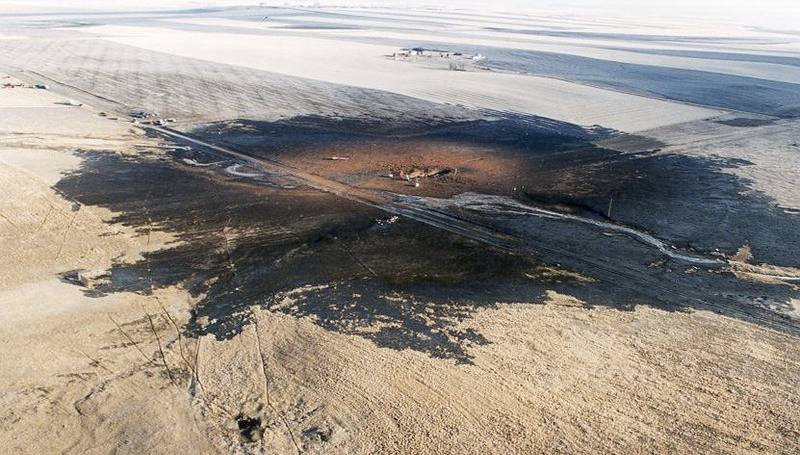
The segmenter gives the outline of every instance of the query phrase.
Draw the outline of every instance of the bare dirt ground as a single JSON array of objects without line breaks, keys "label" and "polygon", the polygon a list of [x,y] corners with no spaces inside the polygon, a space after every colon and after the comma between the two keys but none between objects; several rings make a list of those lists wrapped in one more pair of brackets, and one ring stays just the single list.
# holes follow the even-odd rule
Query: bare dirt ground
[{"label": "bare dirt ground", "polygon": [[[462,106],[440,105],[396,95],[191,60],[95,40],[66,46],[36,31],[29,42],[1,45],[14,54],[2,62],[26,81],[48,82],[52,89],[0,88],[0,237],[3,247],[0,281],[0,446],[10,453],[419,453],[795,453],[800,449],[798,316],[798,201],[794,165],[796,120],[738,113],[619,137],[550,119],[486,116]],[[318,191],[291,175],[293,168],[379,199],[399,200],[423,213],[512,240],[505,248],[406,217],[394,218],[380,207]],[[182,118],[173,126],[196,137],[290,169],[277,174],[113,117],[139,109],[156,109]],[[458,171],[410,182],[394,177],[423,167]],[[60,105],[69,97],[88,103],[81,107]]]}]

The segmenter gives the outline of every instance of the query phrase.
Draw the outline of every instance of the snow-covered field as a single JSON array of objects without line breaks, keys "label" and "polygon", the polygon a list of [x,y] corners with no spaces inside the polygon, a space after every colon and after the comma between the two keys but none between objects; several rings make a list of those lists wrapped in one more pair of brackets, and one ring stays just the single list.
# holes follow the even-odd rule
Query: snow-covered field
[{"label": "snow-covered field", "polygon": [[622,131],[633,132],[716,115],[719,111],[622,93],[553,78],[475,70],[462,72],[446,71],[446,67],[431,67],[423,64],[396,61],[388,56],[413,40],[397,40],[397,46],[374,44],[324,37],[275,32],[270,35],[250,35],[172,30],[168,28],[113,26],[101,26],[87,29],[114,42],[187,57],[346,85],[387,91],[431,101],[502,111],[532,114],[586,126],[597,124]]}]

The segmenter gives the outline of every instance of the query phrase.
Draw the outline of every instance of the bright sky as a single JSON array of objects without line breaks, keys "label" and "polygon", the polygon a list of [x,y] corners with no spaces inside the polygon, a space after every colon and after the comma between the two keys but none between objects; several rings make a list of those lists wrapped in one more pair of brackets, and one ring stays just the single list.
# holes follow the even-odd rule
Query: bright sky
[{"label": "bright sky", "polygon": [[[266,4],[279,6],[285,3],[293,5],[319,3],[323,5],[406,6],[434,6],[440,8],[463,8],[486,9],[490,8],[502,10],[530,9],[591,15],[605,15],[621,17],[663,18],[689,18],[704,22],[734,22],[746,25],[769,25],[800,31],[800,4],[795,0],[604,0],[390,0],[261,0]],[[76,8],[128,10],[138,10],[155,7],[192,7],[226,5],[259,4],[259,0],[71,0],[67,1],[51,0],[0,0],[0,11],[72,9]]]}]

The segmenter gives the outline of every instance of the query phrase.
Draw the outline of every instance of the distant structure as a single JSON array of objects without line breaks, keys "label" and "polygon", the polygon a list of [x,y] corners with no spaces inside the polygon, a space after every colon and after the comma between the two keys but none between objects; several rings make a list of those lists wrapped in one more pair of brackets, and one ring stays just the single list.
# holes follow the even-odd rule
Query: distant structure
[{"label": "distant structure", "polygon": [[[415,60],[421,57],[428,59],[441,60],[448,60],[448,69],[452,71],[468,71],[467,64],[475,64],[487,60],[487,57],[480,53],[467,53],[438,49],[428,49],[420,46],[409,48],[404,48],[397,52],[393,52],[389,57],[397,61],[406,60],[410,59]],[[489,69],[483,67],[481,69]]]}]

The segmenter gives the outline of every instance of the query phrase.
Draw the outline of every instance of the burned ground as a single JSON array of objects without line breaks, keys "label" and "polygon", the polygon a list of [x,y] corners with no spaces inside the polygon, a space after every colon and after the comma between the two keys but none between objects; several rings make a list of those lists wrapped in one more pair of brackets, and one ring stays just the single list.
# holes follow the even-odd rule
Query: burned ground
[{"label": "burned ground", "polygon": [[[627,311],[644,304],[668,310],[705,309],[794,332],[798,324],[786,315],[789,301],[799,295],[793,286],[743,281],[724,271],[724,265],[695,267],[670,258],[628,236],[610,233],[585,224],[505,213],[483,213],[462,207],[448,209],[458,218],[511,235],[520,241],[515,255],[406,219],[387,224],[381,211],[303,187],[288,189],[225,175],[217,168],[188,167],[179,158],[191,156],[208,163],[216,158],[204,152],[176,152],[172,155],[144,154],[133,156],[83,150],[83,167],[61,180],[55,188],[81,203],[109,208],[117,215],[111,221],[133,227],[144,237],[156,229],[175,234],[177,241],[164,249],[144,253],[144,259],[134,263],[118,262],[112,267],[111,280],[86,293],[141,292],[177,285],[187,288],[199,301],[185,330],[190,337],[213,333],[219,339],[233,338],[252,322],[250,306],[255,305],[312,320],[326,329],[366,337],[381,346],[425,352],[433,356],[469,362],[468,346],[489,342],[481,333],[459,326],[479,308],[491,308],[499,302],[544,302],[548,289],[577,297],[586,307],[607,306]],[[749,244],[758,261],[797,267],[791,239],[799,218],[784,212],[725,170],[747,163],[653,153],[624,154],[604,149],[584,149],[580,154],[542,145],[544,138],[497,123],[506,140],[493,149],[497,156],[510,156],[527,166],[526,191],[514,195],[521,202],[641,229],[688,253],[722,258]],[[299,150],[322,150],[326,145],[351,146],[354,155],[366,140],[373,144],[408,140],[404,137],[341,135],[328,129],[309,135],[307,127],[296,129],[280,124],[278,138],[298,137]],[[431,150],[444,140],[467,145],[471,136],[448,130],[431,134]],[[248,140],[238,129],[237,146],[258,143],[256,155],[274,159],[260,140]],[[277,157],[291,156],[288,140]],[[480,128],[482,139],[489,124],[464,128]],[[609,197],[615,198],[609,218]],[[229,143],[232,135],[219,137]]]},{"label": "burned ground", "polygon": [[[361,184],[367,179],[385,175],[394,162],[412,163],[415,157],[422,165],[432,162],[455,167],[459,174],[441,186],[432,181],[430,193],[421,188],[422,194],[440,197],[457,193],[453,189],[512,195],[520,201],[608,220],[652,233],[676,246],[707,252],[719,251],[730,256],[747,243],[759,261],[797,268],[799,255],[791,236],[800,226],[800,218],[780,208],[767,196],[752,189],[749,182],[732,174],[733,169],[754,164],[745,160],[719,157],[704,159],[672,153],[660,153],[659,142],[632,135],[630,141],[641,144],[637,151],[624,153],[594,146],[588,139],[567,134],[549,125],[539,128],[529,123],[510,120],[479,121],[440,127],[431,132],[402,135],[388,135],[354,119],[341,123],[329,118],[304,117],[280,122],[233,121],[204,126],[194,131],[198,136],[245,151],[250,155],[279,161],[350,183]],[[329,159],[333,154],[352,158],[342,163],[332,163]]]},{"label": "burned ground", "polygon": [[[202,298],[186,331],[191,335],[213,334],[221,339],[236,336],[250,320],[249,305],[280,306],[277,298],[283,293],[309,285],[331,285],[331,289],[299,302],[297,306],[279,309],[299,316],[314,315],[325,328],[357,333],[377,323],[389,326],[367,335],[379,344],[399,348],[414,347],[440,357],[465,358],[460,346],[449,338],[466,337],[481,341],[480,335],[448,334],[448,327],[480,306],[491,305],[500,295],[488,298],[492,289],[499,292],[503,279],[518,279],[532,261],[511,257],[407,220],[385,227],[375,222],[382,214],[330,196],[303,189],[283,190],[241,184],[235,181],[219,182],[219,178],[200,174],[172,162],[144,157],[131,159],[108,153],[84,152],[84,168],[61,181],[57,188],[82,203],[108,207],[120,214],[111,221],[134,227],[145,237],[151,229],[165,230],[178,236],[175,246],[144,254],[145,258],[133,264],[117,263],[112,269],[111,281],[87,292],[94,295],[115,292],[149,293],[155,288],[179,285]],[[406,302],[384,296],[405,295],[418,299],[426,295],[430,293],[430,303]],[[336,310],[344,304],[339,297],[348,297],[355,303],[346,310]],[[431,323],[424,324],[425,308],[435,309]],[[433,341],[424,344],[419,338],[426,335]],[[113,180],[115,191],[106,191]]]}]

